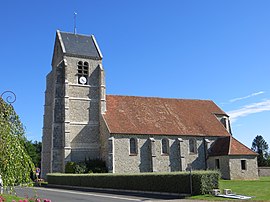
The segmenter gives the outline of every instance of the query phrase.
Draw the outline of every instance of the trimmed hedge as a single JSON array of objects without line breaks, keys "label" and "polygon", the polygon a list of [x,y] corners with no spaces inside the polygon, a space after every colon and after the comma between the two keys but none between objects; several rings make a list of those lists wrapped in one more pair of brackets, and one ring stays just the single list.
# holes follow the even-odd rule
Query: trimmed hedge
[{"label": "trimmed hedge", "polygon": [[[170,173],[150,173],[128,174],[62,174],[58,173],[48,174],[47,177],[49,185],[60,185],[75,186],[97,188],[119,189],[126,190],[136,190],[143,191],[160,192],[175,193],[186,194],[190,194],[190,176],[189,172],[172,172]],[[192,174],[192,190],[193,195],[204,194],[208,193],[211,189],[218,188],[218,183],[220,175],[218,171],[193,171]]]}]

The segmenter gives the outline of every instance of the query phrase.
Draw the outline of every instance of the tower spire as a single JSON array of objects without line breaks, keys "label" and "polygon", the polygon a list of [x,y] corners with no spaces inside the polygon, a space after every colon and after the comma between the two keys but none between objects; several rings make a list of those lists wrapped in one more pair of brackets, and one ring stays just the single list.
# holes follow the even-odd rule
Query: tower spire
[{"label": "tower spire", "polygon": [[74,12],[74,34],[78,33],[77,32],[76,24],[76,20],[77,12]]}]

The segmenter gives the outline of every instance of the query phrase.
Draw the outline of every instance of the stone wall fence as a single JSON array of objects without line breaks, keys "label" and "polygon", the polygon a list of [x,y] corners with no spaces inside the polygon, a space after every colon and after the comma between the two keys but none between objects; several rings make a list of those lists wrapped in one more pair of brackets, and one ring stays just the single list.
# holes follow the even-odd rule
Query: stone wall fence
[{"label": "stone wall fence", "polygon": [[258,167],[258,172],[260,177],[265,176],[270,176],[270,167]]}]

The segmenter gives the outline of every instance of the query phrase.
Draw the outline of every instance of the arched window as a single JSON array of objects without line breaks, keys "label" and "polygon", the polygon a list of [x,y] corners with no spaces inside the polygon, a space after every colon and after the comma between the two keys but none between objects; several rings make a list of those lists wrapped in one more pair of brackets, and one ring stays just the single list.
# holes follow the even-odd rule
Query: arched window
[{"label": "arched window", "polygon": [[162,142],[162,154],[169,154],[169,140],[167,138],[163,138],[165,139],[162,139],[161,144]]},{"label": "arched window", "polygon": [[83,84],[83,85],[87,84],[88,74],[89,69],[89,65],[88,62],[84,62],[80,61],[78,63],[78,82],[79,84]]},{"label": "arched window", "polygon": [[130,155],[136,155],[137,153],[137,140],[134,138],[130,138]]},{"label": "arched window", "polygon": [[197,142],[195,138],[191,138],[193,139],[189,139],[189,152],[192,154],[196,154],[197,152]]}]

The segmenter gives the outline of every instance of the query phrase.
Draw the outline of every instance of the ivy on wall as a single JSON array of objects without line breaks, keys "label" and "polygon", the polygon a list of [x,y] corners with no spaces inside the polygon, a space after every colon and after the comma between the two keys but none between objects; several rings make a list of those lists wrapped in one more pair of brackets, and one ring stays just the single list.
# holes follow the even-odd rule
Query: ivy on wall
[{"label": "ivy on wall", "polygon": [[21,122],[12,105],[6,103],[0,96],[0,174],[1,174],[4,186],[13,186],[19,184],[23,184],[31,182],[30,174],[31,175],[35,168],[33,163],[24,146],[25,137],[25,133],[23,125]]}]

